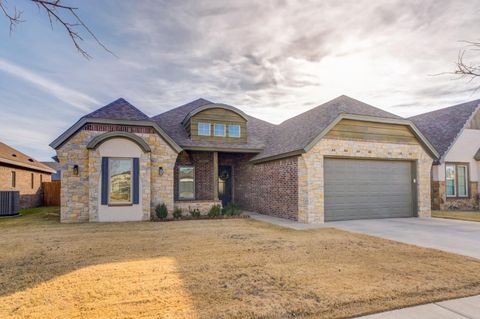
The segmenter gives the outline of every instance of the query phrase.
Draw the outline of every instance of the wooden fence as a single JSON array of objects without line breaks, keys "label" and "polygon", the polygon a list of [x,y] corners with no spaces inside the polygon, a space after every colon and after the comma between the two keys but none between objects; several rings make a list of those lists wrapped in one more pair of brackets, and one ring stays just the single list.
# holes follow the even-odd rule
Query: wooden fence
[{"label": "wooden fence", "polygon": [[52,181],[50,182],[44,182],[42,183],[43,195],[43,205],[46,206],[60,206],[60,197],[61,181]]}]

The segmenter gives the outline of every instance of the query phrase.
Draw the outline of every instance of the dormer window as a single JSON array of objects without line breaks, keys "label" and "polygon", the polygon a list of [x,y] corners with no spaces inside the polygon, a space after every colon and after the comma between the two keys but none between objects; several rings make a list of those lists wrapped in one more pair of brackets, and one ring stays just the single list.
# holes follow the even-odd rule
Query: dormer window
[{"label": "dormer window", "polygon": [[216,123],[215,125],[214,123],[214,136],[221,137],[225,137],[226,135],[226,128],[225,124]]},{"label": "dormer window", "polygon": [[229,125],[228,128],[228,133],[229,137],[238,138],[239,138],[241,134],[241,130],[240,125]]},{"label": "dormer window", "polygon": [[211,134],[211,125],[210,123],[200,122],[198,124],[198,135],[203,136],[210,136]]}]

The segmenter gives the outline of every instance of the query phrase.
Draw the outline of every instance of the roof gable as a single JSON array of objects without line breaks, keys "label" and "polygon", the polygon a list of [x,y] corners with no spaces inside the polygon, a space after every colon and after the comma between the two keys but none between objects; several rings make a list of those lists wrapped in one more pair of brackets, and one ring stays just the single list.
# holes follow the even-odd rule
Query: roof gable
[{"label": "roof gable", "polygon": [[[171,110],[152,117],[151,120],[155,121],[166,133],[182,147],[188,149],[224,149],[244,151],[259,152],[265,147],[266,140],[275,125],[248,115],[236,108],[225,104],[219,104],[203,99],[198,99],[189,103],[182,105]],[[242,113],[247,122],[248,139],[247,143],[225,143],[209,141],[194,141],[188,137],[188,133],[182,123],[190,114],[194,114],[211,106],[217,107],[220,105],[231,110]]]},{"label": "roof gable", "polygon": [[120,98],[84,116],[84,118],[97,118],[119,120],[148,120],[149,117],[127,101],[122,98]]},{"label": "roof gable", "polygon": [[263,152],[256,156],[254,160],[259,160],[264,159],[282,154],[286,154],[302,150],[312,142],[342,114],[347,114],[376,117],[380,118],[403,119],[400,117],[344,95],[343,95],[287,120],[275,127],[268,141],[267,146]]},{"label": "roof gable", "polygon": [[469,102],[418,115],[409,118],[429,140],[439,153],[440,157],[440,161],[444,159],[449,150],[468,123],[475,114],[478,109],[480,104],[480,100],[475,100]]}]

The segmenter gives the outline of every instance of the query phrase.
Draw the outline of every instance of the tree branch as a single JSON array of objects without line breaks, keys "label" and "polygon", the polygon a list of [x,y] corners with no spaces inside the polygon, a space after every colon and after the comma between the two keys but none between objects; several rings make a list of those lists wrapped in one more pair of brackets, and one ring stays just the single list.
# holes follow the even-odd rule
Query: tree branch
[{"label": "tree branch", "polygon": [[[39,10],[44,10],[46,13],[52,28],[55,21],[61,24],[69,36],[78,52],[88,59],[92,58],[82,46],[81,44],[84,40],[80,33],[81,30],[87,33],[90,37],[94,39],[96,43],[106,51],[114,56],[117,56],[105,46],[97,37],[94,33],[83,21],[77,13],[78,8],[63,4],[61,0],[28,0],[35,4],[36,4]],[[21,20],[22,11],[18,11],[14,7],[14,13],[10,14],[5,6],[6,0],[0,0],[0,8],[10,22],[10,33],[16,25],[25,21]]]},{"label": "tree branch", "polygon": [[21,20],[22,11],[17,11],[16,7],[14,7],[14,11],[13,14],[9,13],[6,7],[6,1],[2,0],[0,0],[0,8],[5,16],[9,21],[10,25],[9,27],[10,31],[10,35],[11,35],[16,25],[22,22],[25,20]]}]

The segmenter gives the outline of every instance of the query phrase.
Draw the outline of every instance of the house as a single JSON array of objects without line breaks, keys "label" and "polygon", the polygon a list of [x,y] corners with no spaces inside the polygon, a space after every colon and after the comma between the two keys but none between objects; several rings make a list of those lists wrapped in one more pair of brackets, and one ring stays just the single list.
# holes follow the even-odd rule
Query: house
[{"label": "house", "polygon": [[412,122],[346,96],[341,96],[277,125],[257,119],[232,106],[199,99],[153,117],[148,116],[123,99],[119,99],[83,117],[54,141],[50,145],[56,150],[62,171],[61,208],[61,222],[151,220],[156,204],[165,203],[170,211],[175,207],[187,210],[197,208],[205,212],[214,204],[227,204],[233,201],[245,210],[311,223],[348,219],[418,216],[430,216],[430,175],[432,163],[438,153]]},{"label": "house", "polygon": [[28,208],[40,206],[42,203],[42,182],[47,182],[51,180],[51,174],[56,172],[47,166],[27,155],[1,142],[0,143],[0,191],[19,191],[20,197],[20,208]]},{"label": "house", "polygon": [[478,191],[480,151],[480,100],[473,101],[449,107],[409,118],[430,141],[439,153],[439,158],[432,167],[432,208],[446,210],[453,209],[478,209]]}]

